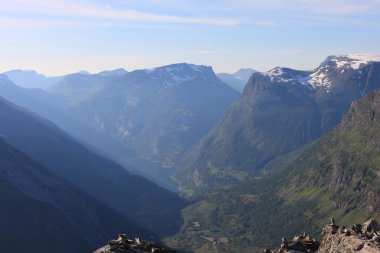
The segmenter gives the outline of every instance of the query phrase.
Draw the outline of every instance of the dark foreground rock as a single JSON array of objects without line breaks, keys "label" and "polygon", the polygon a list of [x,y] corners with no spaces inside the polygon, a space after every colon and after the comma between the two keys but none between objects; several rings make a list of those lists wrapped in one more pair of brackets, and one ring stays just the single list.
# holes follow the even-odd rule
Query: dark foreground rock
[{"label": "dark foreground rock", "polygon": [[139,238],[135,238],[134,240],[128,239],[125,234],[120,234],[117,240],[113,240],[109,241],[107,245],[95,251],[94,253],[150,253],[175,253],[176,251],[163,247],[155,243],[148,241],[143,240]]},{"label": "dark foreground rock", "polygon": [[320,240],[314,239],[307,235],[306,234],[294,237],[292,240],[288,241],[284,239],[282,240],[280,248],[273,250],[265,249],[263,253],[301,253],[305,252],[312,253],[369,253],[380,253],[380,225],[374,220],[370,220],[362,224],[355,224],[350,228],[336,225],[332,218],[332,222],[324,227],[322,232],[322,236]]}]

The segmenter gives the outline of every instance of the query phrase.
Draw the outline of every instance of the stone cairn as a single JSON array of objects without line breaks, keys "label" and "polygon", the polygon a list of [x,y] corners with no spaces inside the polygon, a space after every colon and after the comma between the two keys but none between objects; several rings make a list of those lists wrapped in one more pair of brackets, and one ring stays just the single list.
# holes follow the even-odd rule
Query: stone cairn
[{"label": "stone cairn", "polygon": [[148,241],[143,240],[139,238],[135,238],[134,240],[128,239],[125,234],[119,234],[118,239],[109,241],[107,245],[101,248],[93,253],[176,253],[176,251],[163,247],[158,244]]},{"label": "stone cairn", "polygon": [[263,253],[333,253],[340,252],[349,253],[353,252],[368,253],[380,253],[380,225],[374,220],[370,220],[362,224],[355,224],[350,228],[343,226],[341,227],[336,224],[334,218],[332,218],[330,223],[323,228],[321,240],[314,239],[305,233],[296,237],[288,241],[282,238],[280,248],[273,250],[265,249]]}]

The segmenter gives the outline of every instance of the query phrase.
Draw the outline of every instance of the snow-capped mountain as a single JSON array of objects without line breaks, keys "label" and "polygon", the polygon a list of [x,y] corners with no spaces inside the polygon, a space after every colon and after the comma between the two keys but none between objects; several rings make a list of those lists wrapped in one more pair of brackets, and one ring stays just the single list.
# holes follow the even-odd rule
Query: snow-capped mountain
[{"label": "snow-capped mountain", "polygon": [[315,88],[319,87],[323,87],[329,90],[332,86],[334,82],[335,77],[346,72],[353,72],[358,75],[358,80],[363,73],[364,72],[359,69],[363,69],[370,64],[376,62],[380,62],[380,55],[369,55],[353,54],[351,55],[329,56],[310,76],[310,80],[306,81]]},{"label": "snow-capped mountain", "polygon": [[372,63],[380,62],[380,55],[351,54],[352,55],[340,55],[327,57],[326,60],[321,63],[320,66],[312,71],[302,71],[278,67],[262,74],[264,74],[271,78],[272,81],[279,83],[303,84],[304,85],[310,86],[314,89],[323,88],[328,92],[336,87],[333,86],[338,76],[354,74],[357,75],[358,85],[363,86],[362,82],[359,81],[364,79],[365,71],[365,67]]},{"label": "snow-capped mountain", "polygon": [[[312,71],[303,71],[277,67],[265,73],[255,72],[249,80],[240,99],[229,109],[223,119],[212,131],[208,136],[194,146],[185,160],[186,168],[178,173],[177,177],[181,180],[184,185],[201,188],[218,186],[239,180],[235,175],[242,173],[253,175],[259,171],[270,161],[280,155],[294,150],[314,140],[330,130],[339,123],[353,101],[380,87],[380,64],[378,56],[358,55],[347,55],[345,56],[330,56],[322,64]],[[219,174],[211,173],[210,166],[218,168]]]},{"label": "snow-capped mountain", "polygon": [[185,82],[190,81],[196,78],[201,78],[207,81],[215,81],[215,75],[212,69],[212,67],[208,66],[180,63],[181,64],[176,64],[155,68],[145,70],[137,71],[141,74],[145,73],[148,77],[155,81],[159,88],[160,87],[175,85]]},{"label": "snow-capped mountain", "polygon": [[293,84],[306,84],[306,83],[310,78],[311,72],[307,71],[294,70],[289,68],[277,67],[267,72],[262,73],[264,74],[264,75],[269,77],[272,82],[280,83]]}]

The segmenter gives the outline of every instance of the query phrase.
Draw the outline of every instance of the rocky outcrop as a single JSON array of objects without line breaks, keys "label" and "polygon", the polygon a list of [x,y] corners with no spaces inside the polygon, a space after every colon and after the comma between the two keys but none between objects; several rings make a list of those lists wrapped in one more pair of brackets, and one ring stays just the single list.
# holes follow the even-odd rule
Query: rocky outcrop
[{"label": "rocky outcrop", "polygon": [[333,218],[331,224],[326,225],[323,229],[321,240],[314,239],[307,235],[306,234],[294,237],[292,241],[282,240],[280,248],[273,250],[265,249],[263,253],[301,253],[305,252],[312,253],[352,253],[356,252],[363,253],[380,253],[380,225],[374,220],[370,220],[362,224],[355,224],[350,228],[336,225]]},{"label": "rocky outcrop", "polygon": [[143,240],[139,238],[135,238],[134,240],[128,239],[125,234],[119,234],[118,240],[113,240],[109,241],[107,245],[95,251],[94,253],[135,253],[133,252],[140,253],[175,253],[176,251],[163,247],[155,243],[148,241]]}]

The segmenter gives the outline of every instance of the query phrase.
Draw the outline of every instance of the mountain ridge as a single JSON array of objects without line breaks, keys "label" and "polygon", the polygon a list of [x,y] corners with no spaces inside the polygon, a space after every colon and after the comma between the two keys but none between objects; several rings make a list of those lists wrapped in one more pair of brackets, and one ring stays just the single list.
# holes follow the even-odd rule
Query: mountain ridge
[{"label": "mountain ridge", "polygon": [[48,77],[35,71],[36,70],[23,70],[19,69],[17,70],[12,70],[1,73],[5,75],[11,80],[11,81],[22,87],[27,88],[35,88],[46,89],[52,85],[59,81],[63,78],[62,76],[52,77]]},{"label": "mountain ridge", "polygon": [[[352,102],[380,86],[380,62],[368,61],[364,64],[353,59],[350,63],[354,64],[355,68],[341,64],[343,69],[332,67],[338,64],[337,57],[328,57],[326,61],[313,71],[301,71],[278,67],[264,73],[257,72],[252,75],[239,100],[231,106],[220,123],[204,138],[197,143],[187,154],[181,164],[187,164],[176,173],[176,178],[183,182],[183,189],[193,190],[217,187],[227,183],[236,183],[250,175],[253,176],[263,168],[266,163],[280,155],[290,152],[318,138],[339,123]],[[314,81],[320,84],[315,85]]]}]

